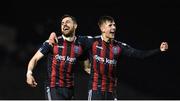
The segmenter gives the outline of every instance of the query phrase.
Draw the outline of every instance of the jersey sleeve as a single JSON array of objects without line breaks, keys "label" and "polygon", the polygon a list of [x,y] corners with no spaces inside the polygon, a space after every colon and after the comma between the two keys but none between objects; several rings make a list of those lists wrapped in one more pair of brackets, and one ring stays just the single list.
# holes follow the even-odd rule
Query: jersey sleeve
[{"label": "jersey sleeve", "polygon": [[48,54],[52,48],[52,47],[47,41],[43,43],[39,49],[40,52],[44,55]]},{"label": "jersey sleeve", "polygon": [[91,36],[80,36],[80,41],[83,46],[83,47],[85,50],[89,50],[91,48],[94,38]]},{"label": "jersey sleeve", "polygon": [[124,55],[130,57],[138,58],[143,59],[154,55],[160,53],[160,49],[159,48],[155,49],[147,50],[142,50],[136,49],[132,47],[131,46],[126,44],[126,43],[119,42],[119,46],[121,47],[122,51],[122,55]]},{"label": "jersey sleeve", "polygon": [[83,49],[83,53],[82,53],[80,61],[81,60],[86,60],[89,56],[88,57],[89,53],[88,53],[91,48],[93,41],[94,40],[93,37],[89,36],[80,36],[80,39],[79,40],[81,44]]}]

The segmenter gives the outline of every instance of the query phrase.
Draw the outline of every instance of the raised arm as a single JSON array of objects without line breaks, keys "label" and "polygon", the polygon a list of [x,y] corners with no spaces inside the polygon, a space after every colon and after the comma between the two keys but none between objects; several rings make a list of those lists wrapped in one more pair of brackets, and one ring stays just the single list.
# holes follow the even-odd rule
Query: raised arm
[{"label": "raised arm", "polygon": [[166,42],[162,42],[160,46],[160,50],[163,52],[168,50],[168,43]]},{"label": "raised arm", "polygon": [[127,56],[132,57],[143,59],[150,56],[154,55],[160,52],[164,52],[167,51],[168,47],[168,46],[167,42],[162,42],[160,46],[160,48],[149,50],[144,51],[146,50],[142,50],[136,49],[124,43],[120,43],[120,44],[122,48],[122,54]]}]

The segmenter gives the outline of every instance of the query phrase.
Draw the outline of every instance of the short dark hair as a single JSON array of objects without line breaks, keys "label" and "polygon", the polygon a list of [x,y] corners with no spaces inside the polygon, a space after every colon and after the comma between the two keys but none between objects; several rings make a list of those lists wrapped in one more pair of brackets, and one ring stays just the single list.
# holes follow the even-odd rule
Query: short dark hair
[{"label": "short dark hair", "polygon": [[99,27],[104,23],[107,21],[113,22],[114,20],[114,18],[110,16],[101,16],[99,19],[98,23]]},{"label": "short dark hair", "polygon": [[77,21],[75,17],[67,14],[63,15],[61,18],[61,22],[64,18],[69,17],[74,21],[74,23],[78,24],[77,23]]}]

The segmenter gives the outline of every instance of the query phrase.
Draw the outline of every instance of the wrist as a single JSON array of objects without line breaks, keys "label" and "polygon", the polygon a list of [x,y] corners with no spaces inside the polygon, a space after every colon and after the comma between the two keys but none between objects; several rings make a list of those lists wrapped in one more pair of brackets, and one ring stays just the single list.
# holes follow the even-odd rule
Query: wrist
[{"label": "wrist", "polygon": [[32,75],[32,71],[30,70],[28,70],[26,74],[27,75]]}]

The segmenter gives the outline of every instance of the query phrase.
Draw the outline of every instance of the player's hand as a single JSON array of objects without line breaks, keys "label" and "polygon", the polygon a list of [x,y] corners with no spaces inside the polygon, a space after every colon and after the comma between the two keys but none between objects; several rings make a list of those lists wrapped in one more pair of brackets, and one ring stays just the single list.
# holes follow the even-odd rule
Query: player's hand
[{"label": "player's hand", "polygon": [[48,41],[49,39],[49,43],[52,47],[54,45],[52,44],[58,43],[57,37],[55,32],[52,32],[50,35]]},{"label": "player's hand", "polygon": [[166,42],[162,42],[160,46],[160,49],[163,53],[163,51],[167,51],[168,49],[168,43]]},{"label": "player's hand", "polygon": [[32,87],[36,87],[37,85],[37,83],[31,73],[27,73],[26,76],[26,80],[27,84],[31,86]]},{"label": "player's hand", "polygon": [[91,66],[89,59],[83,61],[84,69],[86,73],[90,74],[90,72],[91,68],[90,70]]}]

